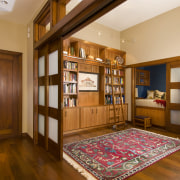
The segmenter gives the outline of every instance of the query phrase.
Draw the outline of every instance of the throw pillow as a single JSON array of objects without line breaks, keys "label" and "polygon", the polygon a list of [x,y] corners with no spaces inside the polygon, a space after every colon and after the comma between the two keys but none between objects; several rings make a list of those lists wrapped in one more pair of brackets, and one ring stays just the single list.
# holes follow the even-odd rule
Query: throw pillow
[{"label": "throw pillow", "polygon": [[147,90],[147,99],[154,99],[154,91],[150,90]]},{"label": "throw pillow", "polygon": [[166,100],[166,93],[165,91],[161,98],[162,100]]},{"label": "throw pillow", "polygon": [[155,90],[155,99],[162,99],[162,97],[164,94],[165,93],[158,90]]}]

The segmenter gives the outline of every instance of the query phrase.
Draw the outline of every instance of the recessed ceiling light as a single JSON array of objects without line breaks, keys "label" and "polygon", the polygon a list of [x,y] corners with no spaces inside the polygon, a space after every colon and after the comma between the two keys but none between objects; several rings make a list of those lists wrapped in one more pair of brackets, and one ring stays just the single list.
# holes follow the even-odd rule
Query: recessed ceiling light
[{"label": "recessed ceiling light", "polygon": [[3,0],[0,1],[1,3],[1,4],[5,5],[9,3],[7,2],[9,1]]}]

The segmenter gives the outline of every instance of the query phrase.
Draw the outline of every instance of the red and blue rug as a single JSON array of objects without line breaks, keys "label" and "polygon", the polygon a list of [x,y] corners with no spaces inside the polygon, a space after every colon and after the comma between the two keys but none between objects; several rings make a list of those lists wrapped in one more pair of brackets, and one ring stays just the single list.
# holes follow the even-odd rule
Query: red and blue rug
[{"label": "red and blue rug", "polygon": [[88,179],[113,180],[117,180],[124,179],[138,172],[165,157],[176,151],[180,150],[180,140],[173,138],[150,132],[138,129],[132,128],[126,130],[100,136],[76,142],[71,143],[64,145],[63,149],[64,153],[63,155],[65,160],[67,161],[83,175]]}]

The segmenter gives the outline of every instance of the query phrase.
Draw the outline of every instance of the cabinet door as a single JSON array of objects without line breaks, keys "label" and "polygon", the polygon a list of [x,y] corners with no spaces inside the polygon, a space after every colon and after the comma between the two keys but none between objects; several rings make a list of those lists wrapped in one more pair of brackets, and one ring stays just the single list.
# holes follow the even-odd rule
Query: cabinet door
[{"label": "cabinet door", "polygon": [[79,128],[79,108],[69,108],[71,109],[67,109],[63,110],[63,130],[66,131],[74,130]]},{"label": "cabinet door", "polygon": [[96,108],[96,115],[97,113],[96,118],[96,125],[102,125],[107,123],[107,107],[103,106],[100,106]]},{"label": "cabinet door", "polygon": [[96,123],[96,117],[95,119],[96,112],[96,108],[90,107],[84,107],[82,108],[81,109],[81,128],[84,128],[94,126]]}]

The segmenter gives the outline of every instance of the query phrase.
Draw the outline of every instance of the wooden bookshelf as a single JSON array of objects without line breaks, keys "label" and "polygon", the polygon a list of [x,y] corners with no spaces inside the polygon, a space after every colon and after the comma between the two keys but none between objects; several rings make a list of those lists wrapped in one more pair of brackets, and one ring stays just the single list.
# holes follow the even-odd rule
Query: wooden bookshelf
[{"label": "wooden bookshelf", "polygon": [[[125,52],[123,51],[117,50],[89,42],[74,38],[70,38],[63,41],[64,46],[64,50],[66,55],[63,56],[64,65],[63,70],[63,88],[64,86],[63,93],[64,101],[66,102],[70,99],[74,98],[75,104],[69,103],[64,103],[63,118],[64,126],[64,131],[66,134],[68,133],[86,129],[87,128],[95,128],[104,125],[108,125],[116,122],[108,120],[110,119],[108,118],[114,115],[110,113],[109,109],[112,104],[112,88],[114,88],[115,103],[121,106],[120,97],[120,88],[124,99],[125,85],[125,70],[122,66],[117,63],[112,66],[112,72],[110,63],[112,64],[117,56],[124,58],[124,64],[125,62]],[[99,87],[97,92],[89,91],[82,92],[78,90],[78,82],[79,72],[94,73],[98,74],[99,80]],[[76,87],[76,92],[72,92],[66,91],[66,85],[72,85]],[[124,114],[125,119],[127,120],[127,104],[123,104]],[[85,57],[81,57],[80,49],[83,48],[85,53]],[[103,61],[97,61],[96,58],[99,58]],[[113,80],[113,84],[111,83]],[[125,98],[123,101],[125,102]]]}]

